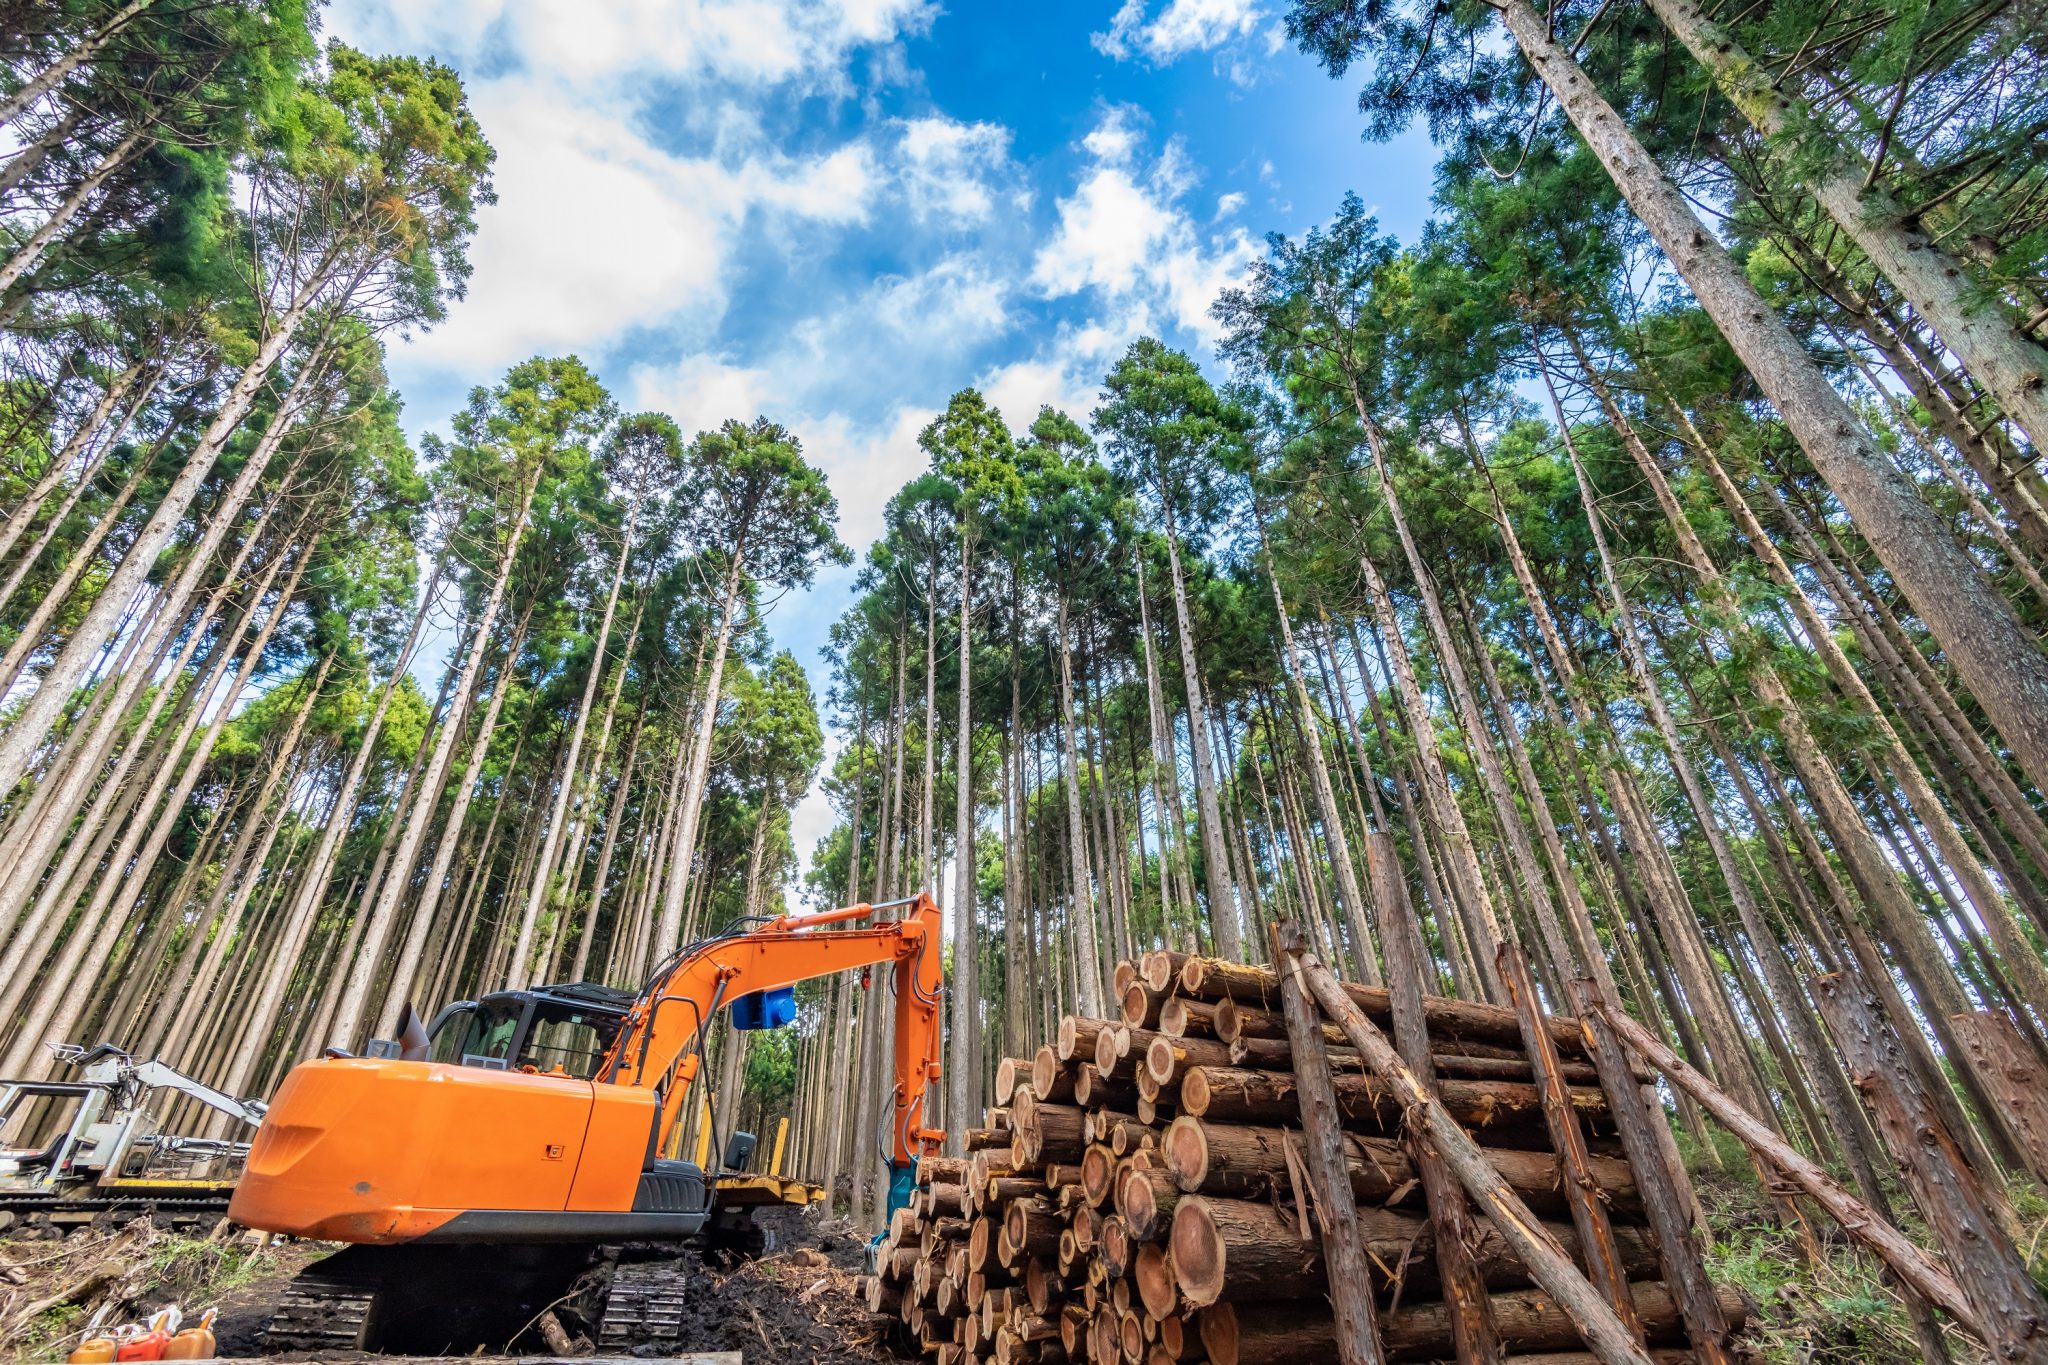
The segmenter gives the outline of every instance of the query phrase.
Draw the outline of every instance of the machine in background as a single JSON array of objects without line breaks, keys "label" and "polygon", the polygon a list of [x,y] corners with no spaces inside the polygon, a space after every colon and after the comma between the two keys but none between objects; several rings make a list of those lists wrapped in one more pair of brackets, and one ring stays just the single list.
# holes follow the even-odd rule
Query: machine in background
[{"label": "machine in background", "polygon": [[104,1043],[92,1048],[64,1044],[53,1051],[79,1075],[75,1080],[0,1080],[0,1131],[5,1131],[39,1102],[69,1107],[69,1122],[44,1146],[0,1148],[0,1226],[12,1237],[62,1236],[75,1225],[147,1214],[168,1227],[209,1227],[223,1216],[251,1145],[245,1141],[180,1136],[163,1132],[159,1126],[170,1105],[181,1095],[252,1128],[262,1123],[267,1106],[213,1089],[158,1060],[137,1061],[120,1048]]}]

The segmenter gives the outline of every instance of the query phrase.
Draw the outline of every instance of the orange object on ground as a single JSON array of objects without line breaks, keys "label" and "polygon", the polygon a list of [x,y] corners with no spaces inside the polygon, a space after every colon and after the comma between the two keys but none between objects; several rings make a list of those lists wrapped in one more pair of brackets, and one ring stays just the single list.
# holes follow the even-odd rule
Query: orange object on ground
[{"label": "orange object on ground", "polygon": [[217,1351],[217,1340],[211,1326],[217,1315],[217,1308],[208,1307],[196,1325],[179,1331],[171,1338],[164,1351],[162,1358],[168,1360],[209,1360],[215,1358]]},{"label": "orange object on ground", "polygon": [[87,1337],[66,1356],[67,1365],[105,1365],[116,1360],[118,1344],[112,1336]]}]

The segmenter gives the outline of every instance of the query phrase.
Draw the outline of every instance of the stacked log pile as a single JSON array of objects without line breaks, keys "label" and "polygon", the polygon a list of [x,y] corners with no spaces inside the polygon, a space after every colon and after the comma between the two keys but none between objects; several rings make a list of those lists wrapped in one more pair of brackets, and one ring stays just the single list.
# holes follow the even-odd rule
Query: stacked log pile
[{"label": "stacked log pile", "polygon": [[[1273,969],[1159,951],[1118,967],[1119,1019],[1064,1018],[1054,1042],[997,1067],[994,1107],[967,1137],[968,1156],[922,1161],[915,1199],[891,1221],[866,1288],[869,1310],[901,1321],[904,1342],[943,1365],[975,1361],[1152,1365],[1297,1365],[1338,1358],[1330,1285],[1305,1159],[1292,1046]],[[1453,1313],[1441,1294],[1435,1224],[1393,1086],[1370,1071],[1336,1025],[1321,1022],[1341,1126],[1343,1152],[1387,1361],[1453,1359]],[[1423,1003],[1439,1098],[1558,1243],[1585,1264],[1517,1013],[1505,1007],[1430,996]],[[1629,1299],[1653,1361],[1694,1360],[1680,1312],[1576,1020],[1553,1016],[1544,1021],[1586,1141],[1581,1164],[1607,1216]],[[1591,1360],[1568,1314],[1535,1284],[1518,1254],[1485,1218],[1472,1219],[1470,1247],[1502,1356],[1557,1365]],[[1351,1001],[1382,1026],[1394,1012],[1387,989],[1346,984]],[[1722,1306],[1739,1321],[1741,1305],[1724,1293]]]}]

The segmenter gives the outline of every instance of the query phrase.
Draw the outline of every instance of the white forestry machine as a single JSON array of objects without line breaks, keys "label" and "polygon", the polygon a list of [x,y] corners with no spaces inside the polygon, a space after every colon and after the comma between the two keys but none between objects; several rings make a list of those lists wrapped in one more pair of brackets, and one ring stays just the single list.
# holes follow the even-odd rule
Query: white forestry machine
[{"label": "white forestry machine", "polygon": [[169,1227],[209,1227],[224,1215],[250,1145],[247,1141],[177,1136],[160,1131],[161,1117],[181,1095],[253,1129],[261,1123],[267,1106],[213,1089],[158,1060],[139,1061],[112,1044],[88,1048],[70,1043],[52,1049],[78,1076],[71,1080],[0,1080],[0,1134],[32,1121],[38,1133],[55,1130],[40,1147],[0,1146],[0,1231],[11,1237],[59,1237],[75,1226],[147,1215]]}]

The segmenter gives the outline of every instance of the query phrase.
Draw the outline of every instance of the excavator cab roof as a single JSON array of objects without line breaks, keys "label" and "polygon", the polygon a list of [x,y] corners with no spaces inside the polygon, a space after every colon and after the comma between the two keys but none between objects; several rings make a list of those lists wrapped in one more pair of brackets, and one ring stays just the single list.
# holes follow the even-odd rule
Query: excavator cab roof
[{"label": "excavator cab roof", "polygon": [[588,1079],[596,1074],[635,997],[634,992],[588,982],[546,985],[528,990],[499,992],[445,1006],[428,1029],[431,1060],[452,1064]]}]

